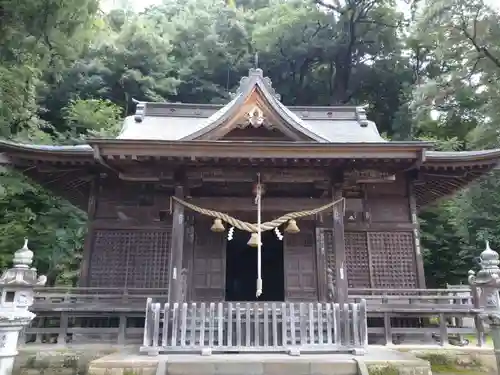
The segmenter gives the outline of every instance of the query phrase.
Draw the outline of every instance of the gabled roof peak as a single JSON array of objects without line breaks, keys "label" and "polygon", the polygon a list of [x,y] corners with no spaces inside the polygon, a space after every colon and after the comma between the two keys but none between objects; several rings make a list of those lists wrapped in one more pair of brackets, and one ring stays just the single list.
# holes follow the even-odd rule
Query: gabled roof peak
[{"label": "gabled roof peak", "polygon": [[263,70],[259,68],[250,68],[249,71],[248,76],[245,76],[240,79],[240,83],[236,94],[243,94],[250,90],[252,90],[254,86],[260,84],[262,88],[268,91],[272,96],[278,100],[281,100],[281,96],[276,91],[273,87],[271,79],[263,74]]}]

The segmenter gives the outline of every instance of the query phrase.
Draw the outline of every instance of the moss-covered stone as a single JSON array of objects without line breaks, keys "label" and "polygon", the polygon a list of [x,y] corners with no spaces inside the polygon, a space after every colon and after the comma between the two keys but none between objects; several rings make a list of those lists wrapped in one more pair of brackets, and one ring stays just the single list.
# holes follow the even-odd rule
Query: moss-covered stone
[{"label": "moss-covered stone", "polygon": [[382,365],[368,365],[368,371],[369,375],[399,375],[399,370],[396,366],[389,364],[386,364]]},{"label": "moss-covered stone", "polygon": [[89,363],[93,360],[115,352],[117,349],[113,348],[99,347],[77,348],[42,348],[38,347],[37,350],[33,349],[21,350],[16,360],[13,375],[86,375]]},{"label": "moss-covered stone", "polygon": [[458,356],[451,353],[445,353],[429,352],[427,353],[418,353],[416,357],[429,361],[433,373],[450,374],[468,374],[485,373],[486,370],[480,360],[472,355],[464,355]]}]

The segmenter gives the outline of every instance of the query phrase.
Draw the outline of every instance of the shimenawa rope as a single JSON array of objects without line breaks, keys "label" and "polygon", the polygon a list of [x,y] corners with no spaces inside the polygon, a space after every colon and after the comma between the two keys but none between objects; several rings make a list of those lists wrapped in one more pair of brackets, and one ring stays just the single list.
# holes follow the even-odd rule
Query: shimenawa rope
[{"label": "shimenawa rope", "polygon": [[[217,218],[239,229],[252,233],[256,233],[258,230],[257,224],[248,223],[237,219],[224,213],[203,208],[190,203],[174,196],[171,198],[178,203],[194,211],[209,217]],[[286,214],[269,222],[262,223],[260,226],[261,231],[268,231],[276,228],[292,219],[300,218],[317,214],[330,208],[341,202],[343,203],[343,210],[345,210],[345,198],[341,198],[337,200],[317,208],[311,210],[299,211]]]}]

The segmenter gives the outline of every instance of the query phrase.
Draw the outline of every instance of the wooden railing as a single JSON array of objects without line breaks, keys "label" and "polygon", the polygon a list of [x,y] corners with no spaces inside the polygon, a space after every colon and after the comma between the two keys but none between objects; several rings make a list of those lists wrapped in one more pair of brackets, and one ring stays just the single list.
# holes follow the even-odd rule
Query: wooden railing
[{"label": "wooden railing", "polygon": [[167,304],[154,303],[149,298],[146,307],[146,315],[143,345],[141,351],[150,353],[183,352],[200,352],[206,355],[214,351],[221,352],[289,352],[296,355],[306,351],[353,352],[361,354],[367,346],[367,326],[366,305],[364,301],[342,305],[331,303],[197,303]]},{"label": "wooden railing", "polygon": [[[73,311],[80,309],[87,310],[104,311],[119,308],[123,311],[143,311],[146,299],[150,297],[159,302],[167,302],[167,289],[141,289],[97,288],[40,288],[35,291],[34,311],[69,308]],[[366,299],[368,312],[380,312],[393,311],[397,312],[422,310],[429,311],[438,308],[442,311],[447,309],[451,312],[469,312],[478,307],[475,300],[474,290],[461,288],[451,289],[354,289],[349,289],[349,302],[357,302],[361,299]]]},{"label": "wooden railing", "polygon": [[68,288],[52,287],[50,288],[41,288],[35,289],[35,293],[33,311],[45,311],[51,309],[56,309],[67,308],[73,311],[77,310],[90,311],[88,310],[101,311],[114,311],[117,307],[124,311],[134,311],[138,312],[143,311],[146,298],[151,297],[161,301],[167,301],[167,289],[156,289],[136,288],[132,289],[110,288]]},{"label": "wooden railing", "polygon": [[[55,343],[62,345],[68,343],[105,342],[123,344],[140,344],[143,338],[144,316],[144,307],[148,296],[156,302],[167,303],[166,289],[70,288],[41,288],[36,291],[35,303],[32,309],[38,315],[31,327],[25,330],[26,343]],[[429,342],[442,344],[461,342],[461,335],[476,336],[479,346],[484,342],[485,328],[477,317],[481,310],[474,290],[461,288],[445,289],[349,289],[349,302],[357,303],[362,299],[366,300],[369,342],[378,344],[391,343],[422,342],[422,336],[435,338]]]}]

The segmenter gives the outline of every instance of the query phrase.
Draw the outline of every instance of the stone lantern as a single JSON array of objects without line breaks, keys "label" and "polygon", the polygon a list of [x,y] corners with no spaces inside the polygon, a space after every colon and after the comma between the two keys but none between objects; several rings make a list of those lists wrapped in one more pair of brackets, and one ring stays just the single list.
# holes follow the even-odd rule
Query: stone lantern
[{"label": "stone lantern", "polygon": [[470,286],[478,288],[480,305],[484,309],[478,317],[490,326],[490,331],[493,341],[497,365],[497,371],[500,375],[500,296],[499,292],[500,286],[500,267],[499,269],[500,259],[499,254],[495,251],[491,249],[488,242],[486,242],[486,249],[481,253],[479,264],[481,268],[477,273],[471,270],[468,279]]},{"label": "stone lantern", "polygon": [[15,357],[18,354],[17,349],[18,340],[20,332],[23,328],[27,327],[34,318],[34,314],[27,309],[33,304],[34,294],[34,288],[37,286],[44,286],[46,282],[46,276],[38,276],[35,268],[30,268],[33,260],[33,253],[28,247],[28,240],[25,240],[24,246],[15,252],[13,262],[13,267],[5,271],[0,278],[0,375],[11,375]]}]

